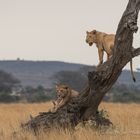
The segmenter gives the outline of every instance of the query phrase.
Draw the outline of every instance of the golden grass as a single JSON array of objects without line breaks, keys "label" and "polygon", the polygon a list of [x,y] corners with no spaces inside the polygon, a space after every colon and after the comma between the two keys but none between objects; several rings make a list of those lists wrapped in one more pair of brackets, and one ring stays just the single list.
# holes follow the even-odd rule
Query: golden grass
[{"label": "golden grass", "polygon": [[40,112],[47,111],[50,107],[51,109],[51,104],[49,103],[43,103],[39,104],[0,104],[0,140],[94,140],[140,140],[140,104],[123,104],[103,103],[101,104],[100,108],[108,111],[111,120],[114,124],[116,129],[111,129],[106,132],[102,133],[103,132],[94,131],[91,129],[87,129],[83,128],[79,129],[73,133],[68,132],[70,131],[64,132],[61,130],[59,131],[55,130],[50,132],[46,134],[43,133],[36,137],[32,133],[28,132],[20,133],[16,136],[12,135],[14,131],[18,130],[19,126],[21,122],[26,122],[29,118],[30,113],[34,116],[35,116]]}]

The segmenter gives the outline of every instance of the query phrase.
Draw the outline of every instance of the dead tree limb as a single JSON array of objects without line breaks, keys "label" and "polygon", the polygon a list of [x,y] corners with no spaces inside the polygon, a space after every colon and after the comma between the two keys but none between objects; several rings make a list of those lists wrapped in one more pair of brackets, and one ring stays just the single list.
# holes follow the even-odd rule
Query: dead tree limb
[{"label": "dead tree limb", "polygon": [[120,21],[116,34],[114,50],[112,58],[111,58],[106,62],[101,65],[94,71],[88,73],[88,82],[87,86],[83,92],[79,97],[73,99],[68,103],[62,107],[58,109],[55,113],[50,112],[42,113],[37,116],[22,126],[25,128],[29,128],[35,131],[37,131],[41,127],[44,131],[48,128],[55,127],[53,128],[62,127],[64,128],[69,127],[73,127],[77,125],[80,121],[89,119],[91,116],[95,116],[99,105],[101,102],[104,96],[116,81],[121,73],[123,68],[128,62],[132,60],[133,57],[140,55],[140,48],[136,49],[132,49],[133,39],[133,35],[135,31],[136,33],[138,29],[137,24],[138,13],[140,8],[140,0],[129,0],[127,7]]}]

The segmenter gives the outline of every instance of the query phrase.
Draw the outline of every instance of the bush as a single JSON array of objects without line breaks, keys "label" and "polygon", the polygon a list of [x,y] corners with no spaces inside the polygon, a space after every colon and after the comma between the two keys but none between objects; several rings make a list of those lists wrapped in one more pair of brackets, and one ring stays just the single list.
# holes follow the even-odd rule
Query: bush
[{"label": "bush", "polygon": [[19,101],[19,97],[17,96],[12,96],[6,93],[1,92],[0,95],[0,102],[7,103],[15,102]]}]

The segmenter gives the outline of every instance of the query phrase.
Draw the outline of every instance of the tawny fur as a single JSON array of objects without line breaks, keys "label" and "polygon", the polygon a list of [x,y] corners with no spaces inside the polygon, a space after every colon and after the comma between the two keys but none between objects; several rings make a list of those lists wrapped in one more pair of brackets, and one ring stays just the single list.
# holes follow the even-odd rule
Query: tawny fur
[{"label": "tawny fur", "polygon": [[[105,51],[107,55],[107,60],[112,56],[114,47],[115,35],[116,34],[108,34],[103,32],[99,32],[99,31],[94,30],[90,32],[87,31],[86,33],[87,33],[86,37],[86,41],[89,45],[90,46],[94,45],[92,44],[95,43],[98,50],[99,60],[99,62],[97,66],[100,66],[103,62],[103,56]],[[131,74],[134,82],[136,81],[133,71],[132,63],[132,59],[130,62]]]},{"label": "tawny fur", "polygon": [[56,110],[64,105],[68,102],[69,102],[71,98],[76,97],[79,95],[79,92],[76,91],[70,88],[69,86],[65,85],[57,85],[56,88],[57,98],[58,99],[52,102],[54,106],[54,110]]}]

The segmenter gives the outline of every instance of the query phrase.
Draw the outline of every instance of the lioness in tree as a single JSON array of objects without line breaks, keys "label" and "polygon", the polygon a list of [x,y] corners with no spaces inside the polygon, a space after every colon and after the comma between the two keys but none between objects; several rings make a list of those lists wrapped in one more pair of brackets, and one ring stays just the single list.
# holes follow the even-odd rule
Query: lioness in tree
[{"label": "lioness in tree", "polygon": [[[104,51],[106,52],[107,56],[107,60],[112,56],[113,52],[115,37],[115,35],[113,34],[108,34],[94,30],[90,32],[87,31],[86,33],[87,33],[86,37],[86,41],[89,45],[90,46],[94,45],[92,44],[95,43],[97,48],[98,48],[99,62],[98,66],[102,64],[103,63],[103,59]],[[135,79],[132,67],[132,59],[130,62],[131,74],[134,82],[137,80]]]},{"label": "lioness in tree", "polygon": [[70,88],[69,86],[65,85],[57,85],[56,88],[57,96],[57,100],[55,101],[53,101],[54,106],[54,110],[56,110],[67,103],[68,102],[69,102],[71,98],[76,97],[80,94],[76,91]]}]

